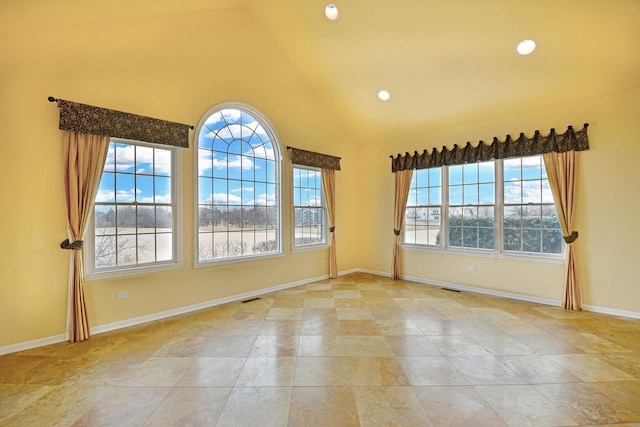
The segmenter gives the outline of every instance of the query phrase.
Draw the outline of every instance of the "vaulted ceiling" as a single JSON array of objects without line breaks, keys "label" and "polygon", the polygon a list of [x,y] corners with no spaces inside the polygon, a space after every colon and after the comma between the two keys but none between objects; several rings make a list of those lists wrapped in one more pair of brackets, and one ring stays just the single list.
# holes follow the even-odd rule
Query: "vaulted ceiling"
[{"label": "vaulted ceiling", "polygon": [[[408,133],[440,124],[454,123],[465,118],[496,115],[523,105],[545,105],[572,98],[640,86],[640,0],[484,0],[394,0],[334,0],[341,16],[335,21],[326,20],[323,12],[328,0],[176,0],[90,2],[85,0],[44,0],[16,1],[4,0],[0,5],[0,35],[72,25],[78,22],[104,22],[237,8],[247,14],[295,65],[318,95],[343,121],[356,124],[372,134],[390,135]],[[520,56],[515,53],[516,43],[525,38],[535,39],[539,47],[531,56]],[[379,101],[376,94],[382,89],[388,90],[392,95],[388,102]]]}]

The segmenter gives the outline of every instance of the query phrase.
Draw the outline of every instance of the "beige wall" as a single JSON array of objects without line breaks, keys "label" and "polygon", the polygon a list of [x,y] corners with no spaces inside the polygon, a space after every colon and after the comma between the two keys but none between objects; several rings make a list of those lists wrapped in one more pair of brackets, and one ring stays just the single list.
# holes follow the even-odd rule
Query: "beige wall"
[{"label": "beige wall", "polygon": [[[363,130],[340,124],[288,61],[242,8],[183,16],[180,20],[162,17],[0,36],[0,162],[0,220],[3,242],[0,246],[0,347],[65,334],[69,254],[57,246],[67,235],[62,181],[61,134],[57,129],[58,109],[46,100],[48,95],[193,125],[214,104],[234,100],[252,105],[266,115],[279,133],[283,144],[341,156],[343,169],[337,175],[337,212],[338,266],[341,271],[359,268],[389,272],[391,251],[393,182],[389,154],[520,132],[588,123],[592,149],[583,155],[578,221],[580,236],[577,246],[586,304],[614,309],[640,312],[640,287],[634,272],[639,234],[635,217],[640,208],[633,171],[640,160],[638,145],[640,89],[510,111],[495,117],[472,116],[392,140],[362,142],[355,139]],[[290,252],[290,166],[283,162],[284,258],[193,269],[193,148],[182,152],[184,267],[175,271],[87,282],[87,298],[90,320],[94,327],[327,274],[327,251],[295,253]],[[561,297],[562,266],[404,251],[403,272],[408,275],[554,299]],[[129,291],[129,299],[115,300],[118,291]],[[467,265],[476,265],[477,273],[466,272]]]},{"label": "beige wall", "polygon": [[[640,211],[640,194],[637,171],[640,160],[640,86],[628,90],[586,98],[571,94],[559,95],[559,103],[549,105],[515,109],[493,117],[468,118],[436,128],[426,129],[420,133],[372,144],[376,148],[367,154],[372,166],[362,178],[363,185],[370,185],[370,191],[378,189],[379,198],[365,200],[365,210],[376,212],[360,223],[369,230],[360,234],[370,249],[361,267],[378,271],[389,271],[392,244],[393,186],[389,155],[463,143],[469,140],[475,143],[480,140],[490,141],[494,135],[503,140],[506,134],[517,135],[522,131],[531,135],[536,128],[545,134],[553,127],[563,132],[569,124],[579,129],[585,121],[590,124],[588,131],[591,149],[580,154],[578,207],[576,228],[581,233],[576,245],[579,267],[578,274],[583,286],[584,305],[640,313],[640,280],[634,269],[638,262],[640,235],[637,218]],[[460,284],[555,300],[562,300],[563,265],[404,250],[402,254],[402,275]],[[467,272],[467,266],[476,266],[476,272]],[[381,240],[376,230],[385,230]]]}]

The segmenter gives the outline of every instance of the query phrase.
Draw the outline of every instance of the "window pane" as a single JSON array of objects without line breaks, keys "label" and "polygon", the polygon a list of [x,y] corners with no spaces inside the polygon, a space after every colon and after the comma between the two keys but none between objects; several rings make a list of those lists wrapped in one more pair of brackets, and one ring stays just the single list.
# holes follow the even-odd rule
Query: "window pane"
[{"label": "window pane", "polygon": [[172,231],[173,227],[173,215],[171,206],[156,206],[156,226],[158,232],[165,232]]},{"label": "window pane", "polygon": [[478,243],[477,228],[473,227],[463,227],[463,246],[469,248],[478,248]]},{"label": "window pane", "polygon": [[504,220],[503,218],[505,228],[518,228],[522,227],[521,219],[522,215],[522,206],[505,206],[504,209]]},{"label": "window pane", "polygon": [[522,181],[522,203],[541,203],[541,181],[537,180],[533,181]]},{"label": "window pane", "polygon": [[199,208],[198,221],[199,219],[199,232],[208,232],[213,231],[213,211],[212,206],[208,205],[200,205]]},{"label": "window pane", "polygon": [[462,184],[462,166],[458,165],[454,166],[450,166],[449,169],[449,185],[458,185]]},{"label": "window pane", "polygon": [[463,205],[467,205],[471,204],[473,205],[477,205],[479,200],[478,185],[464,185]]},{"label": "window pane", "polygon": [[429,204],[432,205],[442,205],[441,188],[439,187],[433,187],[429,189]]},{"label": "window pane", "polygon": [[462,247],[462,227],[450,227],[449,230],[449,245],[455,247]]},{"label": "window pane", "polygon": [[156,261],[155,234],[140,234],[137,241],[138,257],[137,263],[150,263]]},{"label": "window pane", "polygon": [[437,168],[427,169],[429,172],[429,185],[432,187],[437,187],[441,186],[441,167]]},{"label": "window pane", "polygon": [[[213,152],[212,158],[213,176],[217,178],[221,178],[226,179],[228,175],[227,173],[228,169],[228,160],[226,154],[215,152]],[[204,167],[210,167],[207,159],[203,165],[198,168],[201,169]],[[202,175],[211,176],[211,173],[205,173]]]},{"label": "window pane", "polygon": [[521,230],[512,228],[505,228],[504,233],[504,249],[510,251],[521,251]]},{"label": "window pane", "polygon": [[128,174],[116,173],[116,202],[134,202],[135,187],[134,180],[134,175]]},{"label": "window pane", "polygon": [[213,180],[209,178],[204,178],[200,177],[198,180],[198,189],[199,197],[198,199],[199,203],[213,203]]},{"label": "window pane", "polygon": [[135,170],[135,146],[127,144],[119,144],[115,144],[115,170],[121,172],[126,172],[133,173]]},{"label": "window pane", "polygon": [[495,162],[484,162],[478,164],[479,172],[478,170],[479,178],[479,183],[495,183]]},{"label": "window pane", "polygon": [[540,229],[541,225],[541,207],[538,205],[531,205],[527,206],[522,206],[522,214],[523,228],[531,228]]},{"label": "window pane", "polygon": [[429,204],[429,192],[428,188],[419,188],[416,190],[417,204],[417,205],[421,206],[425,206]]},{"label": "window pane", "polygon": [[521,181],[513,181],[511,182],[504,182],[504,204],[522,204],[521,185]]},{"label": "window pane", "polygon": [[458,206],[463,204],[462,190],[462,186],[450,186],[449,189],[449,204],[451,205]]},{"label": "window pane", "polygon": [[111,173],[103,172],[100,183],[98,191],[96,198],[96,202],[115,202],[115,174]]},{"label": "window pane", "polygon": [[483,249],[493,249],[495,245],[495,228],[478,228],[478,248]]},{"label": "window pane", "polygon": [[116,224],[115,205],[97,205],[95,208],[95,235],[106,235],[115,234],[116,230],[115,231]]},{"label": "window pane", "polygon": [[198,149],[198,176],[213,176],[213,153],[208,150]]},{"label": "window pane", "polygon": [[154,152],[153,148],[140,146],[136,148],[135,153],[135,159],[136,163],[135,170],[137,174],[147,174],[152,175],[154,172]]},{"label": "window pane", "polygon": [[153,206],[139,206],[137,210],[137,227],[139,233],[144,233],[155,232],[156,223],[155,214],[155,210]]},{"label": "window pane", "polygon": [[545,253],[556,254],[561,254],[563,249],[563,243],[562,232],[558,230],[543,230],[542,234],[543,236],[543,249]]},{"label": "window pane", "polygon": [[[117,234],[136,234],[136,210],[135,206],[124,206],[117,206],[117,215],[116,219],[117,227]],[[135,243],[134,248],[135,250]]]},{"label": "window pane", "polygon": [[542,206],[542,224],[543,228],[552,229],[556,229],[561,230],[561,226],[558,218],[557,213],[555,206]]},{"label": "window pane", "polygon": [[95,268],[101,268],[112,267],[116,266],[116,257],[117,253],[116,240],[116,235],[106,235],[104,236],[96,236],[95,239],[94,251],[95,255]]},{"label": "window pane", "polygon": [[464,164],[463,167],[463,184],[474,184],[478,183],[478,164]]},{"label": "window pane", "polygon": [[139,175],[136,178],[136,185],[135,198],[137,202],[142,203],[154,203],[154,180],[153,176]]},{"label": "window pane", "polygon": [[505,159],[503,162],[504,175],[504,179],[505,183],[511,181],[518,181],[522,179],[521,172],[521,159],[517,158],[515,159]]},{"label": "window pane", "polygon": [[495,204],[495,186],[492,182],[491,184],[479,184],[479,204]]},{"label": "window pane", "polygon": [[528,252],[541,252],[541,234],[540,230],[523,229],[522,236],[523,242],[523,251]]},{"label": "window pane", "polygon": [[137,260],[136,235],[119,235],[116,237],[117,253],[117,265],[121,266],[124,265],[131,265],[136,264]]}]

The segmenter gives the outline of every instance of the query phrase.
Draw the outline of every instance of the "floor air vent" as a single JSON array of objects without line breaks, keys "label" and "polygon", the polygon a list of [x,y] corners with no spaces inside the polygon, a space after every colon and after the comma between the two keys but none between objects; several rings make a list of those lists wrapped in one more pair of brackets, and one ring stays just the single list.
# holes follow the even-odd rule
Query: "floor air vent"
[{"label": "floor air vent", "polygon": [[253,298],[241,301],[243,303],[247,303],[251,302],[262,299],[260,297],[256,297],[254,298]]},{"label": "floor air vent", "polygon": [[440,288],[443,290],[453,292],[459,293],[462,291],[454,289],[446,288],[442,287],[444,288]]}]

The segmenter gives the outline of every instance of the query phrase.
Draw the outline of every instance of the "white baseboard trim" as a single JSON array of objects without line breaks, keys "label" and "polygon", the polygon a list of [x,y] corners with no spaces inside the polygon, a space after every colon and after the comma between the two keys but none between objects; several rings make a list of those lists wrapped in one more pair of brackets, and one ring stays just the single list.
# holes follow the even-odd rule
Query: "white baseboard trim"
[{"label": "white baseboard trim", "polygon": [[[91,328],[91,334],[98,334],[145,323],[195,311],[212,307],[231,302],[240,301],[277,291],[311,283],[329,278],[329,274],[262,289],[255,291],[238,294],[227,297],[165,311],[98,326]],[[47,337],[21,343],[0,347],[0,356],[2,355],[24,351],[69,340],[68,333],[54,336]],[[350,271],[342,274],[349,274]]]},{"label": "white baseboard trim", "polygon": [[457,283],[446,282],[402,275],[401,279],[417,282],[423,284],[463,291],[473,292],[487,295],[513,299],[547,305],[556,306],[560,306],[560,301],[556,300],[532,296],[483,288],[459,284]]},{"label": "white baseboard trim", "polygon": [[587,305],[583,305],[583,310],[597,313],[610,315],[615,316],[631,318],[636,319],[640,319],[640,312],[635,312],[622,310],[614,309],[603,307]]},{"label": "white baseboard trim", "polygon": [[[327,279],[329,275],[322,275],[285,284],[230,296],[192,305],[98,326],[91,329],[92,334],[98,334],[128,327],[208,308],[227,303],[244,300],[274,292]],[[482,288],[403,275],[401,279],[427,285],[471,292],[543,304],[553,306],[560,306],[560,301],[556,300]],[[66,334],[57,335],[0,347],[0,356],[67,341],[70,337]],[[640,313],[597,306],[584,305],[583,310],[592,312],[636,319],[640,319]],[[386,272],[360,268],[356,268],[338,272],[339,276],[360,272],[386,277],[391,277],[390,273]]]},{"label": "white baseboard trim", "polygon": [[247,292],[192,305],[178,308],[134,318],[98,326],[91,329],[92,334],[97,334],[111,331],[153,321],[188,313],[232,302],[245,300],[266,294],[290,288],[315,282],[321,280],[328,279],[328,275],[320,276],[262,289],[255,291]]},{"label": "white baseboard trim", "polygon": [[67,341],[69,338],[67,334],[62,334],[29,341],[0,347],[0,356],[7,354],[34,349],[34,348],[41,347],[62,342]]}]

